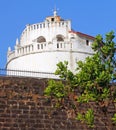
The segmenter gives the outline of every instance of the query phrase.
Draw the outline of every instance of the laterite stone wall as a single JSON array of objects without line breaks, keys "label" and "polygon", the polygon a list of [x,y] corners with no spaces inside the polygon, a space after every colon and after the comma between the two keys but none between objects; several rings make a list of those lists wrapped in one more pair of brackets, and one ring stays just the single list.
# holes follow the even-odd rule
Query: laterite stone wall
[{"label": "laterite stone wall", "polygon": [[[50,104],[46,97],[43,96],[43,91],[47,85],[47,79],[38,79],[26,78],[6,77],[0,77],[0,130],[108,130],[108,128],[110,128],[109,130],[116,130],[116,126],[113,124],[109,124],[107,123],[109,119],[109,117],[110,119],[115,111],[116,113],[115,107],[111,104],[110,106],[109,104],[108,112],[105,116],[101,117],[101,113],[99,113],[100,119],[99,117],[100,121],[95,119],[95,123],[97,124],[95,128],[89,128],[83,123],[79,123],[81,122],[67,117],[67,112],[64,110],[55,110]],[[83,109],[86,106],[80,105],[79,107]],[[110,127],[106,126],[110,125]]]}]

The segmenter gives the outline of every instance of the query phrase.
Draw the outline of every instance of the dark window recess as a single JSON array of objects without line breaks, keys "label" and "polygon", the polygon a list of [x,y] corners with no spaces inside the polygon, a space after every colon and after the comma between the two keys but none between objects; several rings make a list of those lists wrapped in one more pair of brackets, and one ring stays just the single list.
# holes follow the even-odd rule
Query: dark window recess
[{"label": "dark window recess", "polygon": [[62,42],[60,45],[61,49],[62,47]]},{"label": "dark window recess", "polygon": [[51,18],[51,21],[54,21],[54,18]]},{"label": "dark window recess", "polygon": [[46,41],[46,39],[42,36],[41,36],[37,38],[37,43],[47,42]]},{"label": "dark window recess", "polygon": [[41,44],[41,49],[43,49],[43,44]]},{"label": "dark window recess", "polygon": [[40,49],[39,43],[38,45],[38,49]]},{"label": "dark window recess", "polygon": [[86,40],[86,44],[88,47],[89,43],[89,40]]},{"label": "dark window recess", "polygon": [[57,42],[57,48],[59,48],[59,44]]},{"label": "dark window recess", "polygon": [[58,38],[57,36],[57,41],[64,41],[64,39],[63,38],[59,36]]}]

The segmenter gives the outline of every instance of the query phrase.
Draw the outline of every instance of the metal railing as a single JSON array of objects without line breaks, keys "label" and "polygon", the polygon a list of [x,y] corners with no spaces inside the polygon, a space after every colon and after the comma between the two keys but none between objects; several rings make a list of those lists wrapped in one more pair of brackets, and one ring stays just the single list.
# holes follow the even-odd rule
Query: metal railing
[{"label": "metal railing", "polygon": [[4,69],[0,68],[0,76],[4,76],[17,77],[26,77],[41,78],[49,78],[58,79],[59,77],[53,73],[43,72],[32,71],[22,70],[18,70],[8,69]]}]

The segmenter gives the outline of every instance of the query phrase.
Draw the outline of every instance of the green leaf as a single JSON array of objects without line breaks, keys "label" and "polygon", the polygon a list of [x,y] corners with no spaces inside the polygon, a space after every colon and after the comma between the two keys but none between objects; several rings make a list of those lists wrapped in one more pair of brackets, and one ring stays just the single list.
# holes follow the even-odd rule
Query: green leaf
[{"label": "green leaf", "polygon": [[113,123],[115,123],[116,125],[116,112],[112,118]]}]

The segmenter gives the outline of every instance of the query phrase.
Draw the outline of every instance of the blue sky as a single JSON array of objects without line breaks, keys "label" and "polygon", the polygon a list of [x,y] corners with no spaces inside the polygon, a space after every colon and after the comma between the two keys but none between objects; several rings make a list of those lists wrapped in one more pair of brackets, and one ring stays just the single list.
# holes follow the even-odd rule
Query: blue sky
[{"label": "blue sky", "polygon": [[23,30],[24,29],[26,24],[31,24],[41,22],[48,16],[54,15],[53,14],[53,10],[55,6],[58,8],[58,15],[65,19],[70,19],[72,22],[72,27],[75,31],[79,31],[90,35],[95,36],[98,34],[104,35],[108,32],[112,30],[116,33],[116,0],[0,0],[0,51],[0,68],[5,68],[7,55],[7,50],[9,46],[13,49],[14,49],[16,38],[20,38],[20,35]]}]

